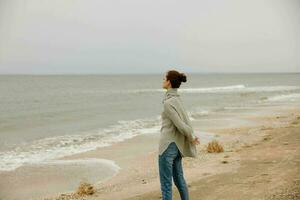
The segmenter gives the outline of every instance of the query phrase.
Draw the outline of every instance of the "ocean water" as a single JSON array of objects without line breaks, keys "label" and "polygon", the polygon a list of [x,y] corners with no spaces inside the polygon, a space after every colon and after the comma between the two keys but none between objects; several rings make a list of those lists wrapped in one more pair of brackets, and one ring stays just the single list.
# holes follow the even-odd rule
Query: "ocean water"
[{"label": "ocean water", "polygon": [[[163,79],[163,75],[32,75],[0,75],[0,171],[11,171],[28,164],[34,164],[49,163],[61,157],[95,149],[110,145],[141,134],[159,134],[160,126],[160,114],[162,110],[162,101],[165,91],[161,88]],[[188,81],[182,84],[179,92],[192,120],[201,120],[213,113],[238,110],[244,110],[255,107],[279,106],[284,105],[300,106],[300,74],[188,74]]]}]

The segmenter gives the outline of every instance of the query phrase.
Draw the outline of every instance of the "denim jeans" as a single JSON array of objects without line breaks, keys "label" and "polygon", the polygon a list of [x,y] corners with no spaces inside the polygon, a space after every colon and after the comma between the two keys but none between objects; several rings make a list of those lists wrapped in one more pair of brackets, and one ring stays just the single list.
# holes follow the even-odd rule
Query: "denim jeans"
[{"label": "denim jeans", "polygon": [[189,200],[189,197],[187,185],[184,178],[182,167],[182,157],[178,148],[175,143],[173,141],[163,153],[162,155],[159,155],[159,171],[161,188],[162,196],[162,200],[172,200],[172,177],[173,179],[175,184],[180,194],[181,198],[181,200]]}]

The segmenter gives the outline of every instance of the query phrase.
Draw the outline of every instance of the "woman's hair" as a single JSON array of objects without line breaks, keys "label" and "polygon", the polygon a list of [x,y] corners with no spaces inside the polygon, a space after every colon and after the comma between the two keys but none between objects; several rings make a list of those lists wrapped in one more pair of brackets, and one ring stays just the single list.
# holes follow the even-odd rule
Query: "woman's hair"
[{"label": "woman's hair", "polygon": [[186,76],[184,73],[179,73],[179,72],[175,70],[171,70],[167,72],[166,77],[167,80],[170,80],[172,88],[179,88],[181,84],[181,82],[185,82],[187,81]]}]

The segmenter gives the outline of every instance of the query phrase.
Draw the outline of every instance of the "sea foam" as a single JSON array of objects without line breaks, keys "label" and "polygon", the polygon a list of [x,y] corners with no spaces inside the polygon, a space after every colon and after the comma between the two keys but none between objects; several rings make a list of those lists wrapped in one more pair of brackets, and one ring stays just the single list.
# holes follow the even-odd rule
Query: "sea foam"
[{"label": "sea foam", "polygon": [[[300,90],[300,87],[296,86],[246,86],[242,84],[241,84],[239,85],[233,85],[214,87],[209,87],[189,88],[180,88],[179,87],[178,92],[187,93],[231,93],[250,92],[270,92],[283,91],[287,91]],[[147,93],[160,92],[164,92],[167,90],[163,89],[138,89],[136,90],[128,90],[123,92],[126,93]]]},{"label": "sea foam", "polygon": [[294,93],[290,94],[280,95],[269,97],[266,99],[269,101],[296,101],[298,100],[299,102],[300,98],[300,93]]},{"label": "sea foam", "polygon": [[65,135],[40,139],[27,144],[25,144],[9,151],[4,151],[0,152],[0,171],[10,171],[27,164],[36,164],[53,160],[54,160],[62,157],[97,149],[96,148],[108,146],[113,144],[142,134],[159,133],[160,125],[160,116],[150,119],[140,119],[128,121],[120,121],[116,124],[105,129],[101,129],[98,133],[77,135]]}]

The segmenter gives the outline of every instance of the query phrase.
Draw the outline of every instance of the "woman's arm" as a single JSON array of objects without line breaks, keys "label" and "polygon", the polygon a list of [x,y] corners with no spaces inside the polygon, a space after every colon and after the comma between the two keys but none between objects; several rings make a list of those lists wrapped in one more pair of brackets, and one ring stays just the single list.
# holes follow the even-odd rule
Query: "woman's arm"
[{"label": "woman's arm", "polygon": [[188,138],[189,141],[192,142],[194,141],[196,137],[193,135],[193,131],[192,127],[191,127],[182,120],[174,107],[170,103],[166,102],[164,104],[164,109],[165,113],[167,116],[173,123],[179,131],[181,133]]}]

